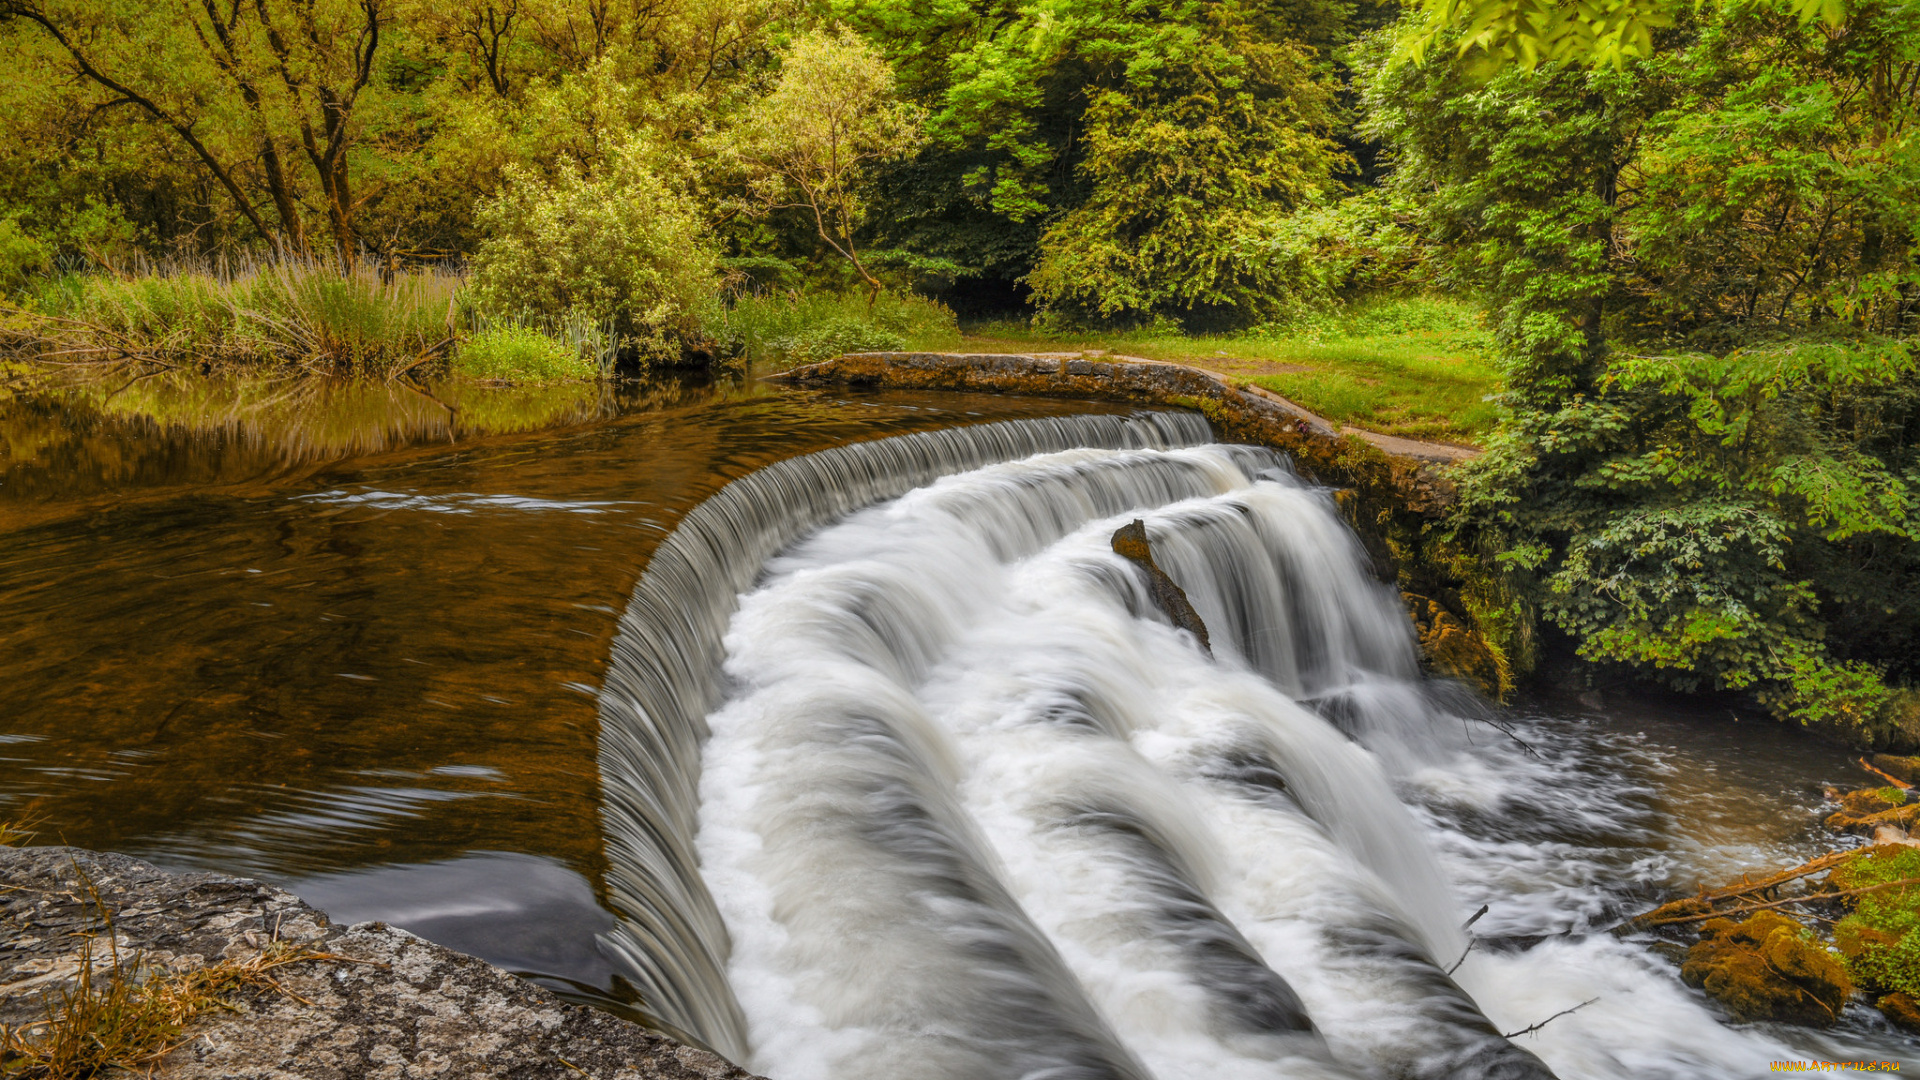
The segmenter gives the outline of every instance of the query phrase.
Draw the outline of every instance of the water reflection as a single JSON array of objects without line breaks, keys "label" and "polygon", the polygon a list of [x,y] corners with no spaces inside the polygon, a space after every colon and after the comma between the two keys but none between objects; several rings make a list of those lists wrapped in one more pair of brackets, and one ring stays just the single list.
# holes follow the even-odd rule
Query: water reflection
[{"label": "water reflection", "polygon": [[[777,459],[848,441],[1012,416],[1115,411],[1108,406],[957,395],[826,395],[727,385],[626,389],[562,426],[475,436],[316,415],[202,424],[122,412],[70,389],[0,404],[0,820],[38,819],[41,838],[292,883],[337,882],[344,897],[378,867],[379,895],[412,912],[453,896],[491,907],[461,918],[456,947],[608,994],[618,990],[583,955],[523,944],[528,916],[522,875],[431,871],[482,852],[537,858],[598,890],[602,875],[595,697],[618,617],[649,554],[684,512],[726,483]],[[598,924],[583,915],[560,924],[588,951]],[[424,933],[447,933],[445,919],[387,920]]]},{"label": "water reflection", "polygon": [[668,378],[645,382],[577,383],[505,388],[461,382],[435,383],[189,377],[163,372],[152,378],[55,382],[12,398],[0,396],[0,505],[21,512],[38,503],[70,504],[77,498],[132,488],[223,485],[280,477],[305,466],[426,445],[452,445],[493,436],[589,424],[638,412],[768,393],[760,384],[738,381],[717,387],[699,378]]},{"label": "water reflection", "polygon": [[477,852],[449,860],[420,864],[388,865],[291,880],[286,887],[343,922],[382,920],[459,951],[486,956],[495,964],[561,991],[592,996],[614,985],[614,968],[597,948],[597,937],[612,928],[614,918],[598,904],[592,883],[557,860],[513,852]]}]

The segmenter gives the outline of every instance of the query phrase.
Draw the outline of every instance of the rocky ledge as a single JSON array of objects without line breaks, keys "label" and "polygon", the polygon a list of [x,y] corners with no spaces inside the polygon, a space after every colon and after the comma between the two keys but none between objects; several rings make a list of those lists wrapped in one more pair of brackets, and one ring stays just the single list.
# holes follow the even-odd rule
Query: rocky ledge
[{"label": "rocky ledge", "polygon": [[1250,384],[1238,384],[1217,373],[1181,364],[1091,353],[992,354],[881,352],[852,354],[774,375],[774,379],[801,385],[839,383],[893,387],[1010,392],[1050,396],[1123,399],[1158,404],[1192,404],[1202,401],[1243,411],[1301,435],[1356,438],[1391,456],[1426,462],[1451,463],[1475,456],[1479,452],[1465,447],[1402,438],[1337,425],[1282,396]]},{"label": "rocky ledge", "polygon": [[293,946],[320,957],[273,968],[270,987],[241,993],[191,1022],[147,1075],[178,1080],[316,1080],[423,1077],[633,1080],[753,1080],[752,1076],[709,1052],[681,1044],[627,1021],[562,999],[490,965],[377,922],[340,927],[297,897],[259,882],[209,873],[174,874],[125,856],[58,847],[0,848],[0,1024],[30,1033],[47,1022],[49,1005],[75,992],[85,963],[97,988],[117,969],[152,980]]}]

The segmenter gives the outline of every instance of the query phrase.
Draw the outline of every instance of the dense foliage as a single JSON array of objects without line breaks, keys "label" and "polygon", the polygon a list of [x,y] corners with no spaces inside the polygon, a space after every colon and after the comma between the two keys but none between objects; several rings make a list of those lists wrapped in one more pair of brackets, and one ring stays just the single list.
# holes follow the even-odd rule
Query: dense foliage
[{"label": "dense foliage", "polygon": [[573,317],[612,324],[615,333],[646,355],[661,355],[699,337],[699,314],[714,285],[717,252],[704,231],[697,204],[655,172],[642,145],[615,152],[590,176],[563,160],[549,177],[510,165],[499,195],[483,204],[476,218],[485,236],[474,253],[469,296],[485,310],[551,323]]},{"label": "dense foliage", "polygon": [[1678,686],[1750,689],[1783,715],[1839,725],[1871,737],[1913,739],[1911,695],[1897,692],[1920,656],[1920,450],[1920,381],[1912,335],[1920,321],[1920,147],[1914,146],[1920,35],[1914,4],[1859,3],[1835,26],[1760,6],[1733,7],[1672,31],[1658,56],[1617,66],[1513,67],[1485,80],[1470,67],[1378,63],[1367,85],[1368,124],[1398,155],[1391,186],[1423,195],[1444,278],[1483,289],[1508,367],[1507,418],[1490,452],[1468,475],[1457,535],[1503,569],[1506,597],[1569,634],[1583,657],[1655,675]]},{"label": "dense foliage", "polygon": [[[1920,0],[1591,0],[1430,0],[1403,13],[1371,0],[831,0],[808,6],[785,0],[198,0],[158,6],[107,0],[0,0],[0,288],[46,342],[171,357],[210,343],[224,355],[388,373],[466,347],[473,372],[606,370],[614,360],[750,354],[792,360],[899,343],[953,318],[910,290],[1005,307],[1031,301],[1054,328],[1249,329],[1278,336],[1379,291],[1437,289],[1483,302],[1505,386],[1490,452],[1466,472],[1450,540],[1487,628],[1506,628],[1511,661],[1523,669],[1540,625],[1593,662],[1678,685],[1747,691],[1785,716],[1920,743],[1920,515],[1920,145]],[[1354,371],[1318,388],[1393,406],[1382,375]],[[1484,406],[1434,393],[1463,418]]]}]

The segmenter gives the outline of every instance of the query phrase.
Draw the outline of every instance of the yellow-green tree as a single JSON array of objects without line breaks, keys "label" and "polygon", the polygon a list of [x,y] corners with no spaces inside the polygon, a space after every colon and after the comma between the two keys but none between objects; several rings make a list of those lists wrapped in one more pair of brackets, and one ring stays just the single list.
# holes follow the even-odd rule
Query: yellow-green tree
[{"label": "yellow-green tree", "polygon": [[855,236],[867,213],[866,185],[877,165],[911,154],[921,140],[919,111],[896,98],[893,70],[879,52],[850,32],[815,31],[799,37],[785,55],[776,89],[754,103],[724,142],[747,166],[751,196],[758,210],[797,209],[809,215],[820,240],[850,262],[870,290],[870,301],[882,287],[862,259]]},{"label": "yellow-green tree", "polygon": [[257,233],[284,252],[306,253],[309,243],[308,211],[316,210],[324,234],[341,257],[351,259],[356,247],[354,213],[374,193],[356,192],[353,162],[361,109],[373,90],[375,65],[395,17],[391,0],[257,0],[251,4],[197,0],[167,5],[70,0],[0,0],[0,22],[5,22],[16,71],[31,71],[89,103],[92,114],[123,108],[180,142]]}]

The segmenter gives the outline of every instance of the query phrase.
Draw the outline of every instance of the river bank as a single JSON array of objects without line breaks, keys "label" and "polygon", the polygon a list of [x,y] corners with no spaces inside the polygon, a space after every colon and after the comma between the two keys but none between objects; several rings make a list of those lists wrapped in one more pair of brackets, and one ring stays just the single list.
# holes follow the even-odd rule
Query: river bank
[{"label": "river bank", "polygon": [[[351,923],[382,920],[513,971],[571,1001],[646,1020],[647,1001],[623,983],[605,943],[619,916],[606,830],[610,782],[593,764],[600,743],[596,696],[620,613],[661,538],[719,487],[800,452],[1005,418],[1134,413],[1138,404],[1015,395],[770,385],[704,391],[533,431],[410,436],[342,458],[300,456],[297,430],[258,425],[247,438],[73,413],[59,456],[40,458],[30,501],[0,504],[11,560],[0,631],[17,649],[12,698],[19,718],[0,747],[4,818],[39,818],[42,835],[163,864],[264,879]],[[1610,689],[1587,705],[1576,687],[1566,700],[1523,705],[1505,720],[1533,752],[1483,723],[1435,728],[1460,755],[1396,780],[1466,915],[1489,904],[1474,931],[1486,939],[1458,972],[1500,1032],[1516,1032],[1599,993],[1604,1000],[1521,1038],[1564,1077],[1758,1075],[1769,1056],[1838,1059],[1904,1051],[1866,1006],[1849,1006],[1835,1032],[1734,1026],[1644,943],[1605,934],[1618,920],[1757,866],[1786,866],[1818,855],[1820,790],[1857,773],[1846,755],[1776,722],[1735,723],[1703,702],[1648,700]]]},{"label": "river bank", "polygon": [[[171,874],[129,857],[61,847],[0,849],[0,969],[0,1027],[7,1032],[0,1063],[11,1074],[58,1061],[74,1076],[123,1069],[169,1080],[345,1080],[362,1077],[436,1075],[564,1080],[584,1075],[601,1080],[753,1080],[722,1059],[598,1010],[571,1004],[498,968],[378,922],[343,927],[292,895],[256,881],[209,873]],[[202,971],[274,957],[271,972],[214,999],[197,1015],[178,1023],[139,1003]],[[100,1007],[116,996],[120,1009]]]}]

